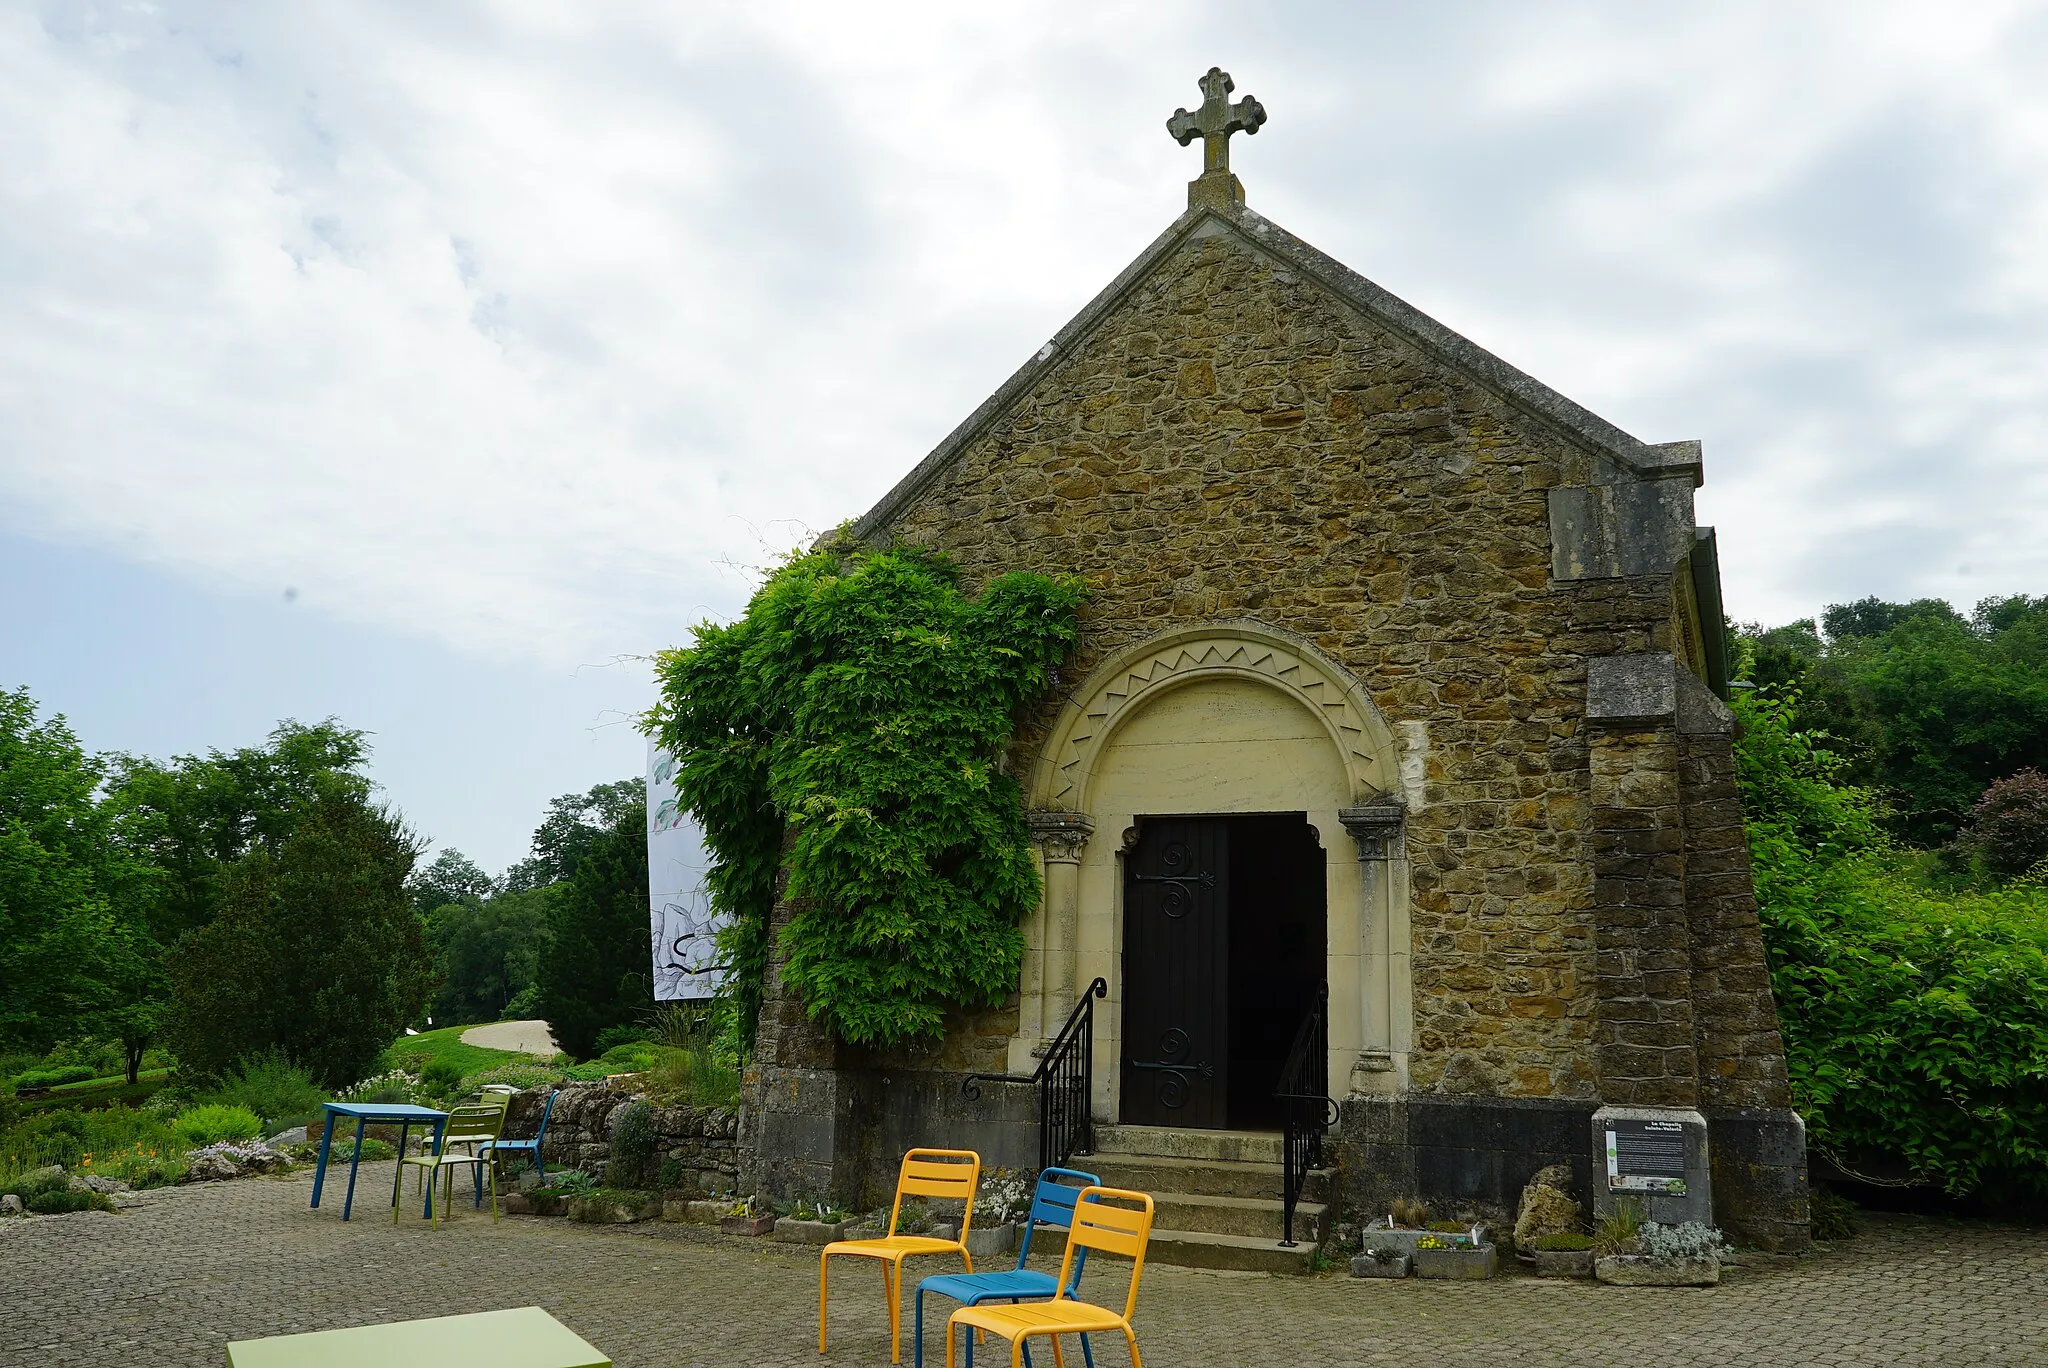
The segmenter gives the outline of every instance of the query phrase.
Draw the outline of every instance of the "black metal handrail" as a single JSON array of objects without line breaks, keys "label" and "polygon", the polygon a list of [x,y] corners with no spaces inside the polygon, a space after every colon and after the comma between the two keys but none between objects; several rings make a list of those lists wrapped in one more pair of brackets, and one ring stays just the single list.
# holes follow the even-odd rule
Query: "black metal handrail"
[{"label": "black metal handrail", "polygon": [[977,1073],[964,1077],[961,1091],[968,1100],[980,1099],[979,1080],[1034,1085],[1038,1088],[1040,1140],[1040,1170],[1062,1166],[1076,1153],[1093,1153],[1092,1076],[1094,1002],[1107,996],[1107,980],[1097,976],[1081,996],[1031,1076]]},{"label": "black metal handrail", "polygon": [[1293,1228],[1295,1213],[1309,1173],[1323,1166],[1325,1133],[1338,1119],[1337,1105],[1327,1094],[1328,1076],[1327,982],[1319,986],[1315,1003],[1300,1024],[1273,1096],[1281,1105],[1285,1128],[1283,1147],[1283,1247],[1294,1247]]}]

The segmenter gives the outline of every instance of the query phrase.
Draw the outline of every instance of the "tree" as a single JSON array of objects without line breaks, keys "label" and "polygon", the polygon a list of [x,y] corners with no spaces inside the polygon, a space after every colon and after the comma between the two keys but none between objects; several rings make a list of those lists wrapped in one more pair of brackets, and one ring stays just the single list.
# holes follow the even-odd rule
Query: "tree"
[{"label": "tree", "polygon": [[1990,784],[1971,812],[1969,824],[1957,844],[1976,856],[1990,873],[2007,879],[2023,875],[2048,858],[2048,775],[2029,768]]},{"label": "tree", "polygon": [[597,785],[584,794],[565,795],[551,800],[546,817],[532,838],[530,858],[513,866],[506,875],[506,887],[516,890],[540,887],[572,878],[583,856],[609,830],[615,827],[629,811],[645,812],[645,779],[635,778]]},{"label": "tree", "polygon": [[344,788],[327,793],[297,810],[290,834],[275,846],[257,845],[225,870],[220,910],[212,922],[188,935],[171,957],[172,1005],[168,1031],[182,1062],[202,1075],[220,1076],[240,1060],[276,1048],[331,1086],[343,1086],[370,1072],[383,1049],[423,1010],[433,985],[421,922],[405,889],[420,847],[393,813]]},{"label": "tree", "polygon": [[496,892],[496,881],[460,851],[451,847],[442,850],[430,864],[416,873],[408,883],[408,890],[417,911],[425,917],[445,905],[454,904],[480,907]]},{"label": "tree", "polygon": [[39,722],[35,703],[24,688],[0,694],[0,1045],[41,1053],[57,1041],[93,1031],[102,1013],[118,1005],[111,970],[131,937],[120,910],[126,898],[148,895],[147,868],[133,868],[109,838],[107,814],[95,796],[105,772],[103,763],[87,755],[61,715]]},{"label": "tree", "polygon": [[[652,1004],[644,781],[635,779],[604,787],[612,819],[607,826],[564,843],[575,846],[574,869],[553,900],[550,912],[551,946],[539,973],[541,1011],[565,1050],[581,1058],[592,1055],[598,1035],[608,1027],[633,1021]],[[561,814],[568,799],[551,804],[550,820]],[[536,833],[536,857],[542,858],[542,833]],[[594,801],[579,812],[603,811]]]},{"label": "tree", "polygon": [[529,890],[501,892],[482,902],[446,902],[427,917],[427,933],[443,980],[434,1003],[435,1021],[442,1024],[500,1020],[509,1004],[533,986],[549,944],[551,907],[562,895],[563,885],[553,884]]}]

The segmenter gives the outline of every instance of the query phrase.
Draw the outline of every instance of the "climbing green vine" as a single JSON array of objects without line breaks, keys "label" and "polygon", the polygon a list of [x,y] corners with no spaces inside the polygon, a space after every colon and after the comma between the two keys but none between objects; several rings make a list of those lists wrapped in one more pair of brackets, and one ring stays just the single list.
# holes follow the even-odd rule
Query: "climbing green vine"
[{"label": "climbing green vine", "polygon": [[1079,582],[1023,573],[1003,575],[970,599],[949,562],[932,552],[823,550],[793,557],[770,576],[737,622],[698,625],[693,644],[658,656],[661,700],[646,718],[649,732],[676,757],[678,795],[701,822],[713,864],[708,880],[713,906],[731,919],[720,946],[741,1031],[753,1032],[771,947],[769,923],[778,867],[787,862],[792,915],[781,934],[785,979],[813,1018],[853,1044],[887,1044],[940,1034],[948,1005],[994,1005],[1016,986],[1023,948],[1018,922],[1040,893],[1017,785],[1002,763],[1019,711],[1042,695],[1073,641],[1084,590]]}]

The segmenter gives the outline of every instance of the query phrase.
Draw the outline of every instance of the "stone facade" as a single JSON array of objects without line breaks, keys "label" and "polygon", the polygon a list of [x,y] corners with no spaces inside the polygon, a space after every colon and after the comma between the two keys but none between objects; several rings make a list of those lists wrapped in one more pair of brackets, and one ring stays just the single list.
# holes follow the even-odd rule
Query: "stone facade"
[{"label": "stone facade", "polygon": [[[1019,774],[1039,767],[1083,680],[1145,642],[1207,623],[1258,623],[1354,681],[1387,762],[1345,800],[1394,812],[1393,853],[1345,888],[1397,887],[1402,972],[1364,986],[1389,1022],[1332,1091],[1345,1106],[1347,1190],[1360,1205],[1433,1180],[1506,1204],[1544,1164],[1566,1163],[1590,1179],[1584,1121],[1601,1102],[1682,1106],[1747,1118],[1756,1173],[1726,1189],[1725,1218],[1779,1245],[1803,1240],[1803,1177],[1735,799],[1729,713],[1700,681],[1716,672],[1702,642],[1701,581],[1719,584],[1690,507],[1700,472],[1697,444],[1642,444],[1498,361],[1239,205],[1191,210],[854,529],[856,536],[943,549],[974,586],[1011,569],[1084,576],[1091,589],[1079,645],[1052,696],[1020,725],[1010,762]],[[856,1079],[909,1061],[848,1061],[795,1025],[802,1013],[773,996],[755,1098],[825,1124],[804,1150],[820,1159],[863,1132]],[[972,1042],[1010,1033],[1013,1069],[1072,1003],[1076,976],[1026,988],[1021,1015],[963,1026],[925,1071],[989,1068]]]}]

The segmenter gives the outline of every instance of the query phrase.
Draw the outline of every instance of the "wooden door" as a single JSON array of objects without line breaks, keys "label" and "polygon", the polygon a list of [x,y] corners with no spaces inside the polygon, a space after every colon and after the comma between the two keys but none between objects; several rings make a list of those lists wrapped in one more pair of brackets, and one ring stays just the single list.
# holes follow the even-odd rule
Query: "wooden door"
[{"label": "wooden door", "polygon": [[1228,826],[1221,818],[1142,818],[1139,839],[1125,860],[1121,1098],[1121,1120],[1128,1124],[1221,1128],[1228,1123],[1229,998]]}]

